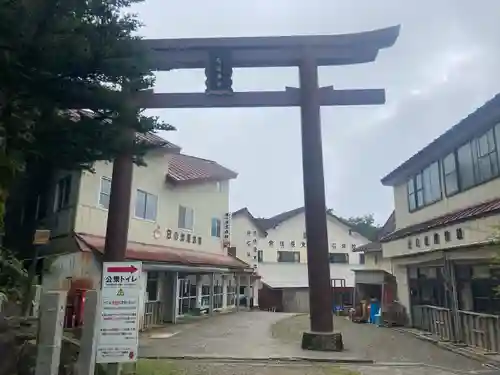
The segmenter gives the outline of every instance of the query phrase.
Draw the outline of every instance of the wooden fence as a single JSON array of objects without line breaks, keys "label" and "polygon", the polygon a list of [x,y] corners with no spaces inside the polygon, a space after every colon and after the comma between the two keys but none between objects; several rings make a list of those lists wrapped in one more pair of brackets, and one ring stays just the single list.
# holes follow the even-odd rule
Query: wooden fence
[{"label": "wooden fence", "polygon": [[459,310],[453,313],[453,310],[429,305],[421,305],[412,307],[413,327],[429,332],[444,341],[460,342],[472,347],[476,347],[491,352],[500,352],[500,316]]},{"label": "wooden fence", "polygon": [[153,326],[162,324],[163,320],[163,304],[159,301],[153,301],[149,302],[146,302],[144,308],[144,318],[143,318],[141,330],[145,330]]}]

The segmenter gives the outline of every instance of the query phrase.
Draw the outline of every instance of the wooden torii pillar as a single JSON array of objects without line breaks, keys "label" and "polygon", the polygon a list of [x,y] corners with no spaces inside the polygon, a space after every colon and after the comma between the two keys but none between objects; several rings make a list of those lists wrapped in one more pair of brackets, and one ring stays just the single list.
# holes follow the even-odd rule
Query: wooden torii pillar
[{"label": "wooden torii pillar", "polygon": [[[301,121],[304,197],[306,224],[311,330],[304,333],[302,344],[303,349],[337,351],[343,350],[342,335],[333,331],[332,292],[330,277],[321,131],[320,106],[361,105],[385,104],[385,89],[334,90],[333,86],[319,87],[317,66],[351,65],[375,61],[380,49],[391,47],[398,38],[400,27],[394,27],[356,34],[308,36],[214,38],[141,40],[150,52],[152,68],[159,71],[206,68],[207,91],[203,93],[166,93],[142,92],[137,95],[137,105],[142,108],[286,107],[301,106]],[[232,92],[232,69],[255,67],[284,67],[299,66],[300,87],[276,91]],[[113,228],[113,238],[107,238],[107,243],[126,243],[128,227],[123,219],[124,214],[128,219],[128,212],[120,212],[129,206],[123,202],[130,202],[130,190],[122,186],[130,186],[130,168],[122,161],[114,165],[111,193],[111,202],[117,201],[116,205],[110,205],[108,227]],[[121,179],[122,170],[126,176]],[[125,237],[120,240],[117,236]]]}]

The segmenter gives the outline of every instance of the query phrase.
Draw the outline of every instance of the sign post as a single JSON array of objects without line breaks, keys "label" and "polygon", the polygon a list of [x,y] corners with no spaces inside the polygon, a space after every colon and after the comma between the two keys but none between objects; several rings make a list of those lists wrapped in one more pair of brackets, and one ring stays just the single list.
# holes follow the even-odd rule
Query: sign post
[{"label": "sign post", "polygon": [[142,262],[103,262],[101,301],[101,312],[96,357],[96,363],[115,363],[136,362],[137,358],[139,335],[139,312],[141,289]]}]

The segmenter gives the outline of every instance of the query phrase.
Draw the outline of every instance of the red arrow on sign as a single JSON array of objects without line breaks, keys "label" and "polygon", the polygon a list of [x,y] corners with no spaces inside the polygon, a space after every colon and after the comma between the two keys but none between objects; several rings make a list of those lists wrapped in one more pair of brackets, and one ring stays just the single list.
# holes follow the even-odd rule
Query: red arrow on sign
[{"label": "red arrow on sign", "polygon": [[119,266],[109,267],[107,268],[107,272],[114,273],[135,273],[139,269],[132,265],[128,266]]}]

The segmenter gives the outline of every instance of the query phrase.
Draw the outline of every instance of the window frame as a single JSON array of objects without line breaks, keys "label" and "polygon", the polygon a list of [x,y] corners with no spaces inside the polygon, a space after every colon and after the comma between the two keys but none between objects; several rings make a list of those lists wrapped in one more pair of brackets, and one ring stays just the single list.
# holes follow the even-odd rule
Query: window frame
[{"label": "window frame", "polygon": [[[104,209],[104,210],[108,210],[109,209],[109,205],[111,193],[111,187],[112,179],[109,177],[105,176],[101,176],[100,180],[100,184],[98,196],[98,207]],[[103,181],[108,181],[110,185],[109,192],[110,193],[103,193]],[[108,207],[105,207],[101,202],[101,196],[104,196],[108,196]]]},{"label": "window frame", "polygon": [[73,177],[72,174],[68,174],[57,180],[54,192],[53,212],[56,213],[68,208],[70,206],[71,196],[72,181]]},{"label": "window frame", "polygon": [[[459,145],[446,155],[438,160],[431,163],[407,180],[406,185],[406,190],[408,211],[412,213],[442,200],[444,196],[448,198],[476,187],[500,177],[500,121],[493,126]],[[429,203],[425,203],[425,188],[423,194],[424,204],[419,207],[418,200],[418,194],[417,177],[423,173],[423,171],[434,164],[438,162],[439,170],[441,198]],[[447,182],[448,177],[453,176],[456,182],[456,189],[450,191]],[[447,170],[445,160],[452,157],[454,165],[452,169]],[[484,166],[488,160],[489,173],[485,174],[486,177],[482,176]],[[472,182],[463,179],[468,177]],[[488,148],[484,151],[482,147]]]},{"label": "window frame", "polygon": [[[339,252],[329,252],[329,264],[349,264],[349,253]],[[343,258],[344,261],[340,262],[336,261],[332,261],[335,256],[340,257],[338,256],[343,256],[344,260]]]},{"label": "window frame", "polygon": [[[180,204],[179,203],[178,210],[178,224],[177,222],[178,229],[186,231],[192,232],[194,231],[195,223],[195,212],[194,208]],[[191,226],[193,226],[190,228],[186,228],[185,222],[187,217],[186,212],[187,214],[188,210],[190,210],[192,214]],[[184,222],[182,226],[181,225],[180,220],[180,216],[181,208],[185,209]]]},{"label": "window frame", "polygon": [[[222,220],[218,218],[215,217],[211,219],[211,227],[210,231],[211,237],[216,238],[221,238],[222,234]],[[214,232],[214,222],[215,224],[215,235]]]},{"label": "window frame", "polygon": [[[281,250],[278,250],[277,253],[277,262],[280,263],[300,263],[300,251]],[[282,259],[280,255],[283,253],[289,253],[293,255],[293,261],[286,261],[280,259]]]},{"label": "window frame", "polygon": [[[134,210],[134,218],[151,222],[156,222],[158,217],[159,198],[158,195],[150,193],[142,189],[136,189],[135,199]],[[155,214],[153,219],[147,217],[148,200],[148,196],[152,196],[156,198],[155,210]],[[145,196],[143,210],[144,208],[144,217],[140,216],[137,215],[137,202],[139,194],[139,193],[143,193]]]},{"label": "window frame", "polygon": [[[443,199],[443,191],[442,170],[440,161],[434,161],[407,180],[406,184],[407,206],[409,212],[414,212],[436,203]],[[432,177],[437,177],[437,181],[439,192],[439,194],[431,200],[427,201],[426,194],[432,195],[435,188]],[[426,193],[426,175],[429,179],[429,192]],[[437,168],[436,175],[433,174],[433,168]]]},{"label": "window frame", "polygon": [[[461,191],[460,186],[460,176],[458,164],[457,150],[453,151],[441,159],[444,193],[446,197],[450,197],[456,195]],[[456,190],[452,191],[449,191],[447,182],[447,178],[454,175],[456,187]],[[450,157],[451,157],[453,161],[454,167],[453,165],[453,170],[449,171],[446,170],[445,160]]]}]

